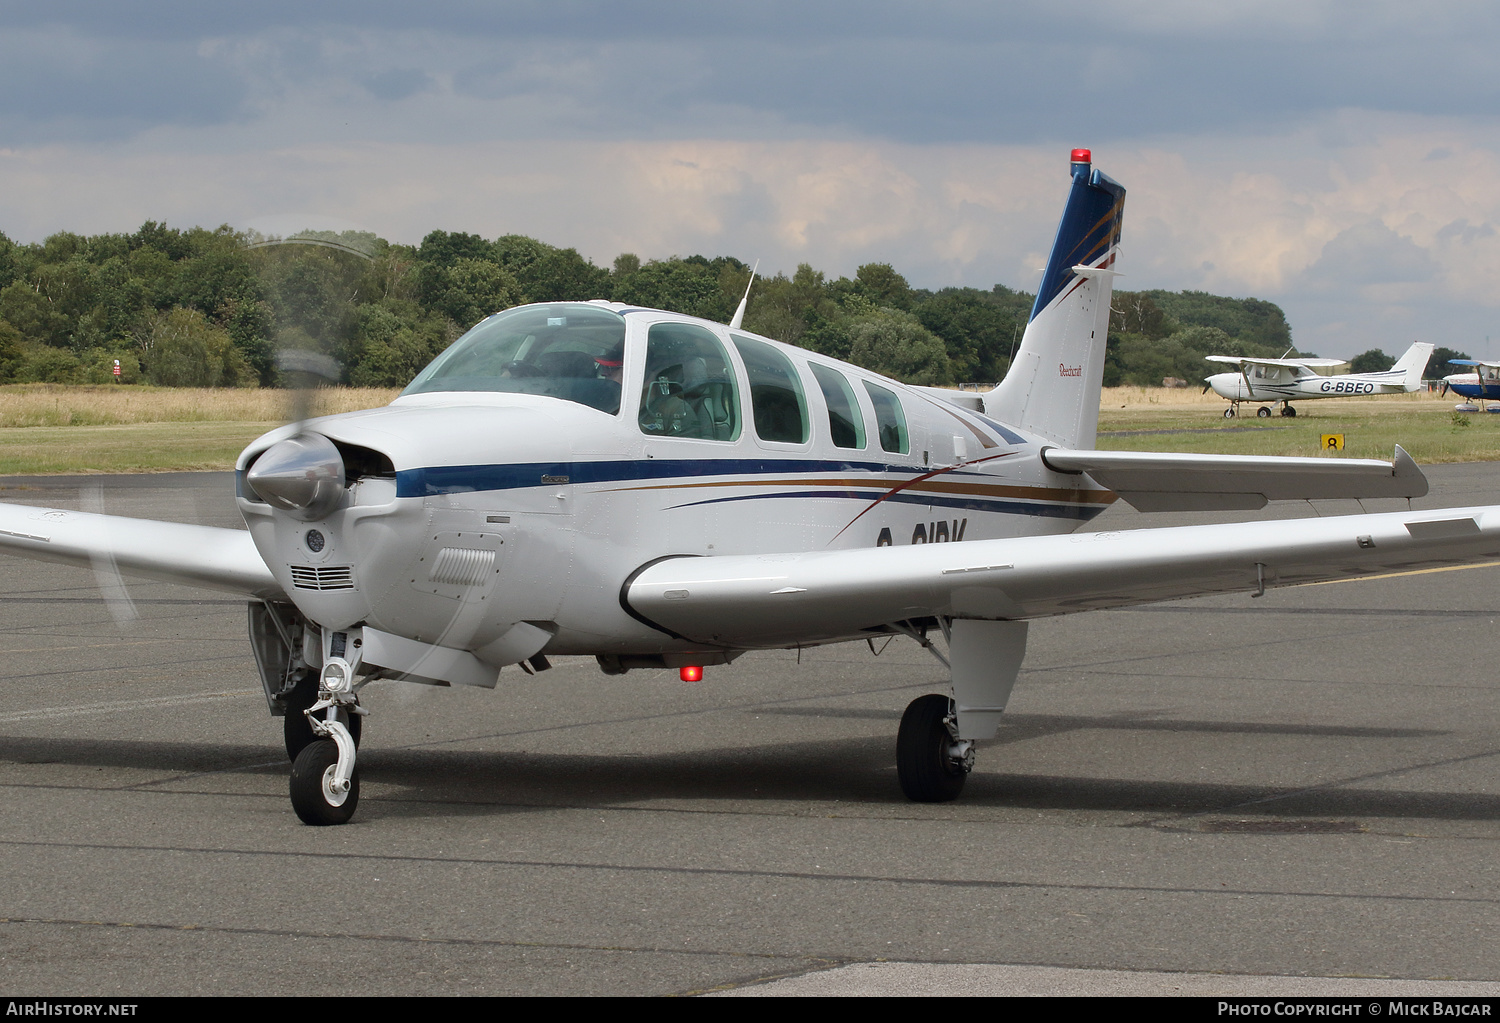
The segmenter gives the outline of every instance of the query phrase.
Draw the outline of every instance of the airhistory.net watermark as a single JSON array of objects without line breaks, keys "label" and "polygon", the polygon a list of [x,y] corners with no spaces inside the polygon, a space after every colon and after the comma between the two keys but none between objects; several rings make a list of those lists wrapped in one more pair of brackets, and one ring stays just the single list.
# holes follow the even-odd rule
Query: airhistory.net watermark
[{"label": "airhistory.net watermark", "polygon": [[8,1017],[45,1017],[66,1016],[75,1017],[135,1016],[139,1003],[129,1003],[109,1001],[97,1002],[72,1000],[23,999],[7,1001],[4,1015]]}]

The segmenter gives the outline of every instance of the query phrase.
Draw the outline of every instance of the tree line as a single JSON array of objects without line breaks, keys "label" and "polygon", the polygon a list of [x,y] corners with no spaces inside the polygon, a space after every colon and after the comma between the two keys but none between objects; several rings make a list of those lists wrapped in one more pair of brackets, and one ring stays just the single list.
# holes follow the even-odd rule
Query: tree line
[{"label": "tree line", "polygon": [[[41,243],[17,244],[0,232],[0,382],[145,382],[168,386],[275,386],[284,382],[278,351],[315,351],[335,359],[342,384],[400,387],[469,327],[494,311],[529,302],[607,299],[728,322],[751,276],[751,267],[735,258],[695,256],[644,261],[628,252],[601,268],[575,251],[514,234],[490,240],[474,234],[433,230],[416,246],[395,244],[365,232],[304,232],[289,239],[269,239],[228,227],[177,229],[149,221],[133,234],[54,234]],[[908,382],[937,385],[1002,379],[1025,328],[1034,296],[1008,287],[916,289],[888,263],[861,265],[853,278],[831,279],[809,265],[755,281],[744,325],[751,331],[858,364]],[[1165,377],[1200,381],[1206,354],[1281,355],[1293,347],[1283,311],[1270,302],[1189,292],[1116,292],[1109,331],[1105,383],[1159,385]]]}]

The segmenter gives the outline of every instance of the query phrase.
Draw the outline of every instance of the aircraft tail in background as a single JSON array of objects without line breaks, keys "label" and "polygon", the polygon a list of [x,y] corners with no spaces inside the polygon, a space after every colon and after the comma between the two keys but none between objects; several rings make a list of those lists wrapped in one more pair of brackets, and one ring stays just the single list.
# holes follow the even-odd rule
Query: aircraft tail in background
[{"label": "aircraft tail in background", "polygon": [[1425,342],[1414,342],[1410,347],[1393,366],[1393,371],[1400,371],[1404,374],[1402,383],[1406,392],[1414,392],[1421,387],[1423,375],[1431,355],[1435,348],[1434,344]]},{"label": "aircraft tail in background", "polygon": [[1022,343],[1004,380],[984,397],[985,412],[991,417],[1069,448],[1088,449],[1095,445],[1108,323],[1126,189],[1092,166],[1090,150],[1078,149],[1072,151],[1072,186]]}]

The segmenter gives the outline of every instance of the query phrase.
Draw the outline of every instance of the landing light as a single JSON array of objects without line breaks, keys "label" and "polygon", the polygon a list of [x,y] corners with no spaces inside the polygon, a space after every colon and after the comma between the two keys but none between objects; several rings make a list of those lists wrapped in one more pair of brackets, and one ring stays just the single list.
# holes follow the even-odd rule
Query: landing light
[{"label": "landing light", "polygon": [[702,680],[703,676],[703,668],[700,666],[684,666],[680,668],[680,680],[684,682],[698,682]]}]

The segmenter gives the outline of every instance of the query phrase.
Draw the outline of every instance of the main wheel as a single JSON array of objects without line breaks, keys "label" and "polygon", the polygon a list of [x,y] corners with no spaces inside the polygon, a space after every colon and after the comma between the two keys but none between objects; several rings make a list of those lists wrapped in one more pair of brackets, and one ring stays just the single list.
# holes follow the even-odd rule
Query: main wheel
[{"label": "main wheel", "polygon": [[1223,416],[1224,418],[1229,419],[1235,418],[1236,414],[1236,411],[1233,406],[1225,409]]},{"label": "main wheel", "polygon": [[1282,408],[1280,415],[1288,417],[1296,417],[1297,411],[1294,407],[1287,405]]},{"label": "main wheel", "polygon": [[350,787],[347,793],[335,792],[331,786],[338,759],[336,742],[322,738],[310,744],[297,755],[292,768],[289,787],[292,805],[299,818],[306,824],[316,826],[343,824],[349,820],[357,806],[359,791],[359,778],[357,766],[350,780]]},{"label": "main wheel", "polygon": [[1271,411],[1269,407],[1265,406],[1260,406],[1257,410],[1257,416],[1261,418],[1269,418],[1271,415]]},{"label": "main wheel", "polygon": [[[286,713],[283,719],[284,727],[284,741],[289,760],[294,761],[303,750],[317,739],[304,712],[317,701],[317,677],[310,673],[300,681],[285,701]],[[340,711],[339,719],[349,731],[357,747],[361,737],[363,716]]]},{"label": "main wheel", "polygon": [[949,751],[954,741],[948,727],[952,701],[946,696],[930,694],[914,700],[905,711],[898,731],[897,758],[898,777],[902,790],[909,799],[920,802],[944,802],[953,800],[962,792],[968,773],[963,761],[955,761]]}]

